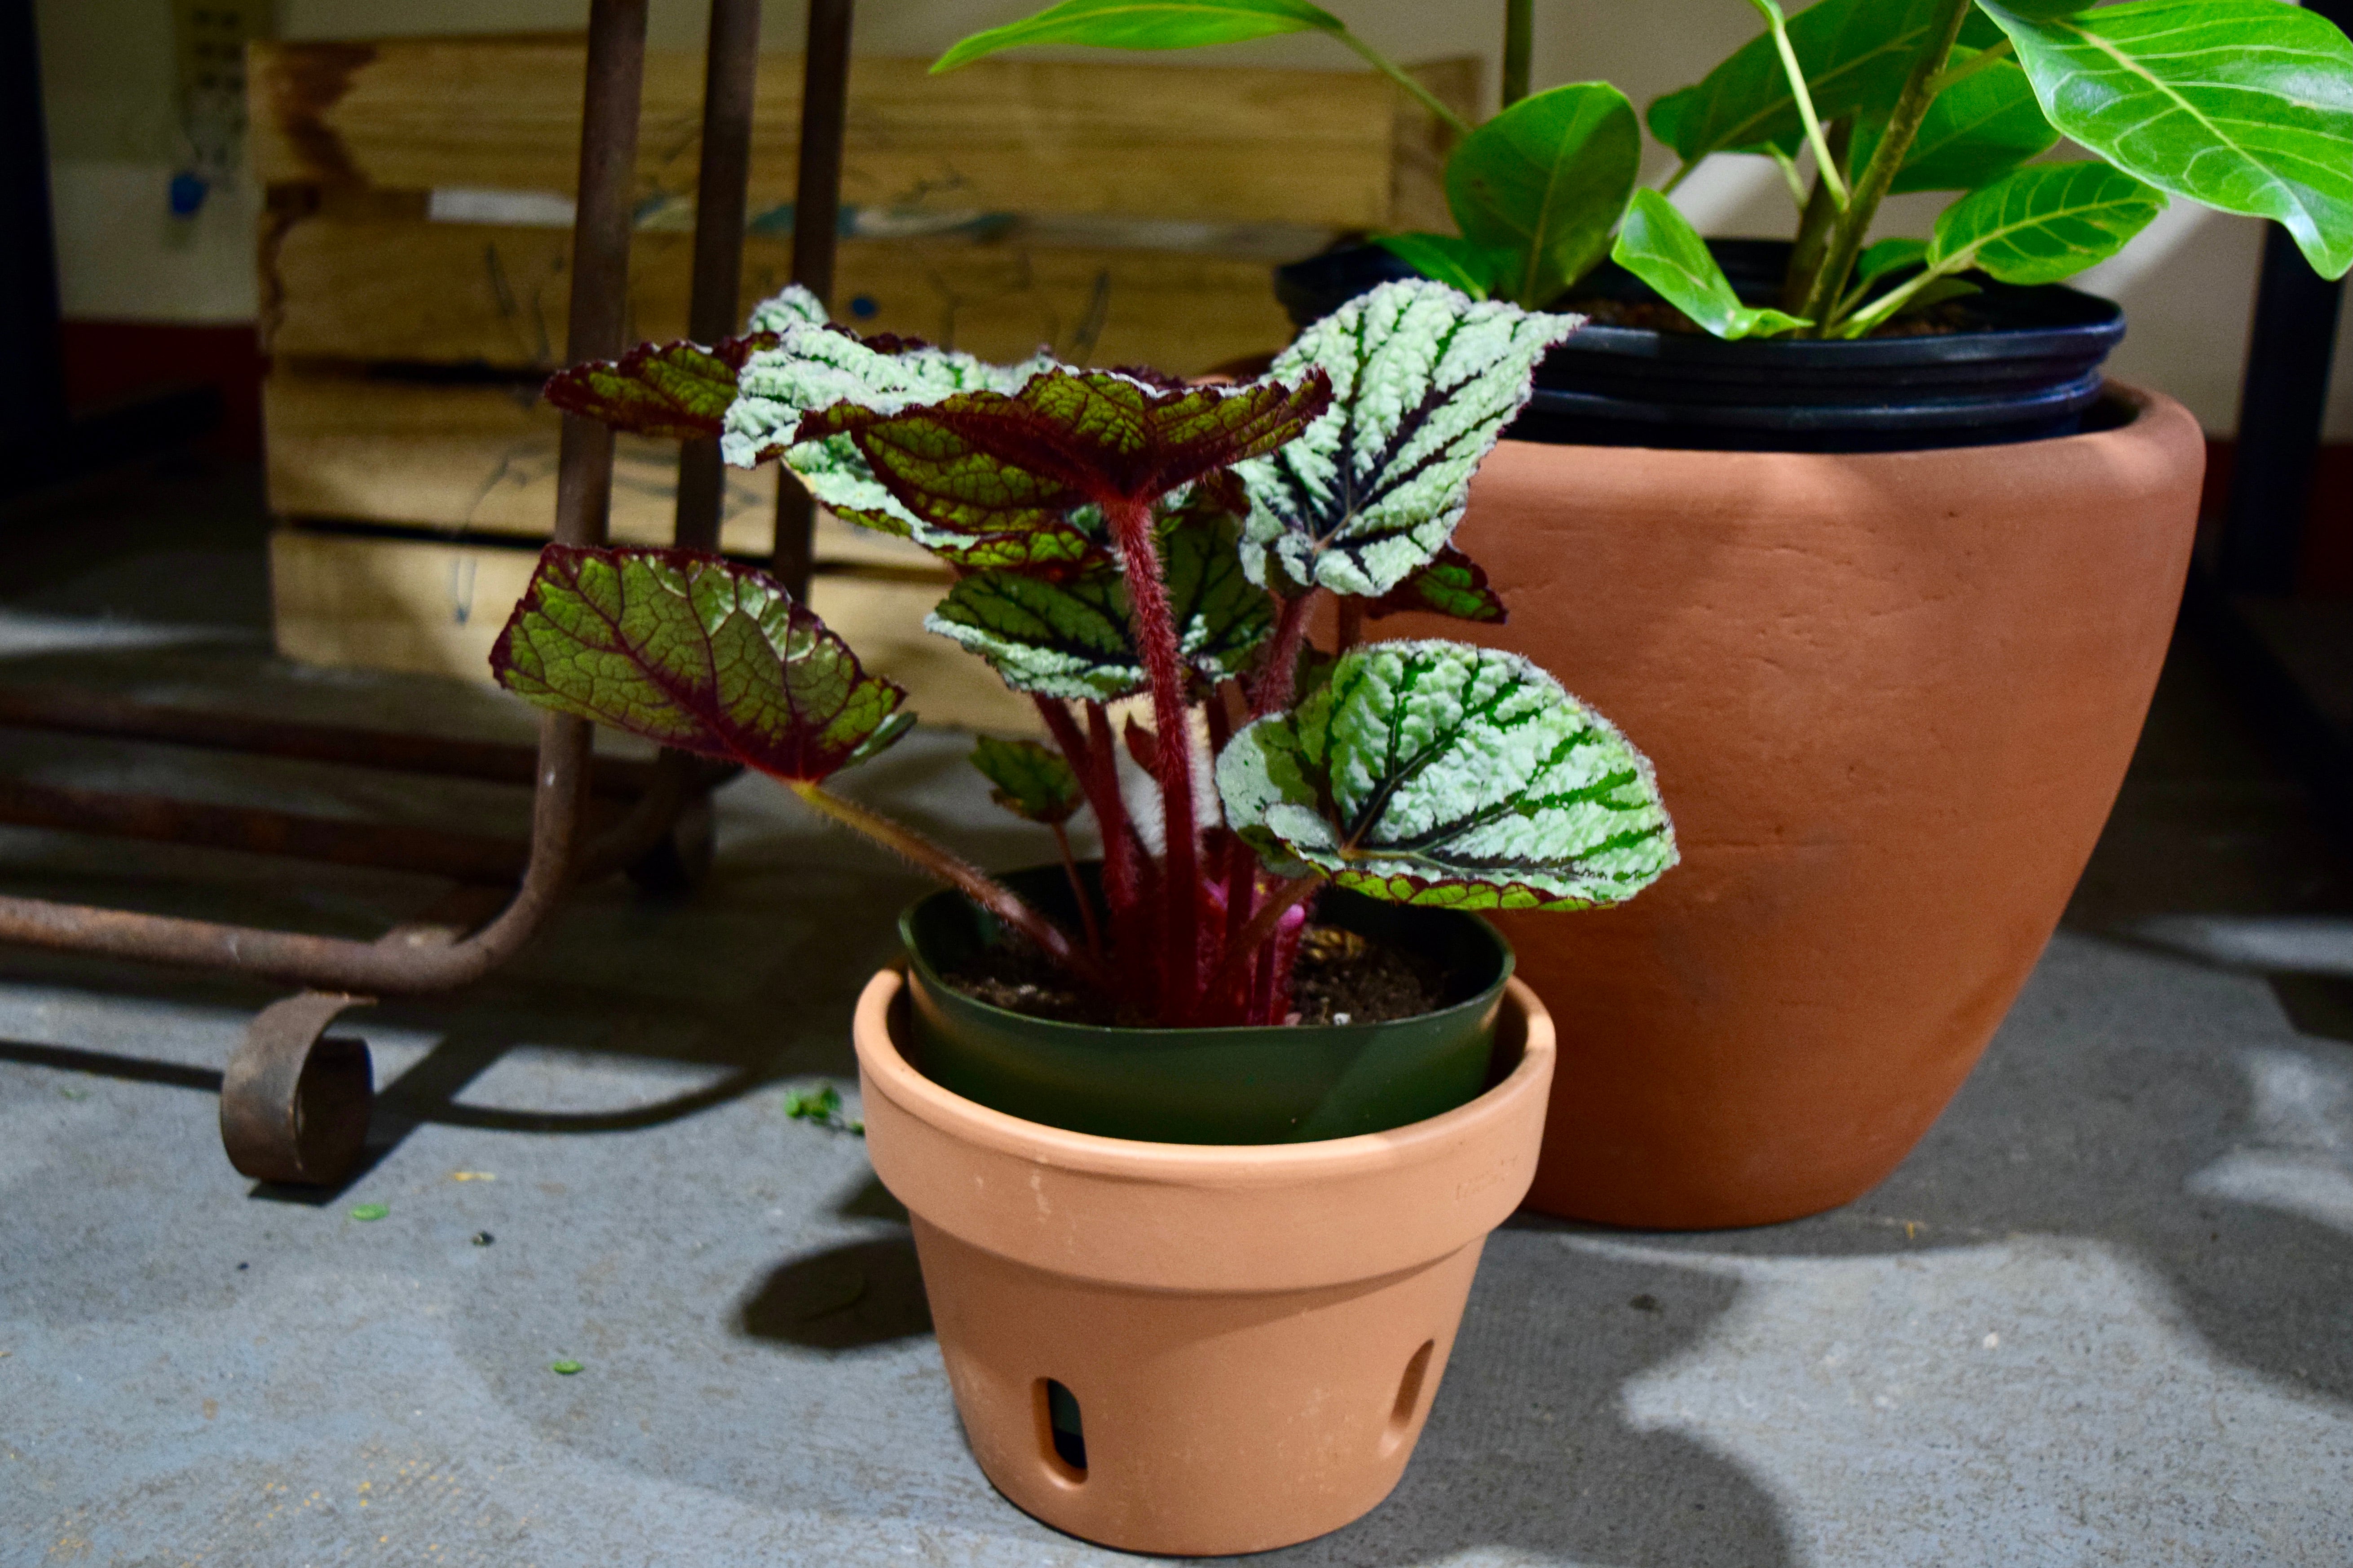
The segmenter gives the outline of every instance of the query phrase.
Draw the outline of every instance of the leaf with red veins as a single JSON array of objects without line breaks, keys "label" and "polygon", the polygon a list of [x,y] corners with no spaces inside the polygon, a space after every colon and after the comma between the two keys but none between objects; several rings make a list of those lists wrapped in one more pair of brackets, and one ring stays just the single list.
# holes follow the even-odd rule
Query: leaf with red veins
[{"label": "leaf with red veins", "polygon": [[1405,612],[1433,613],[1468,621],[1497,625],[1505,624],[1508,613],[1482,568],[1450,542],[1431,562],[1365,606],[1367,618],[1376,619]]},{"label": "leaf with red veins", "polygon": [[1272,452],[1297,435],[1329,405],[1329,380],[1318,369],[1290,384],[1268,378],[1240,387],[1160,388],[1118,374],[1054,368],[1033,376],[1017,392],[972,391],[890,414],[846,403],[809,413],[797,431],[800,442],[847,434],[892,497],[927,525],[958,535],[1012,534],[1057,527],[1081,504],[1113,505],[1149,502],[1238,461]]},{"label": "leaf with red veins", "polygon": [[784,780],[814,783],[890,745],[913,724],[902,687],[866,672],[846,645],[769,576],[711,554],[691,551],[556,546],[546,546],[530,585],[493,648],[491,665],[499,683],[540,706],[614,726],[664,745],[739,763]]},{"label": "leaf with red veins", "polygon": [[777,334],[764,332],[723,340],[710,349],[686,341],[640,345],[617,361],[590,361],[558,373],[544,384],[543,395],[552,405],[628,433],[681,440],[719,438],[737,394],[737,376],[751,353],[776,345]]}]

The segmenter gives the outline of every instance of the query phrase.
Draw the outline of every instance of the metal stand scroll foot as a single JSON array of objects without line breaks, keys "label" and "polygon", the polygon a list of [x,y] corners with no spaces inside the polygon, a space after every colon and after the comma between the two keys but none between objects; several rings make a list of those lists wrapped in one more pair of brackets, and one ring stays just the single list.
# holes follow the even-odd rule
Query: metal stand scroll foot
[{"label": "metal stand scroll foot", "polygon": [[239,1173],[256,1180],[302,1185],[335,1185],[353,1171],[364,1150],[375,1098],[372,1058],[364,1041],[323,1034],[344,1010],[372,1003],[372,998],[308,991],[273,1004],[255,1017],[224,1072],[220,1103],[221,1140],[230,1161]]}]

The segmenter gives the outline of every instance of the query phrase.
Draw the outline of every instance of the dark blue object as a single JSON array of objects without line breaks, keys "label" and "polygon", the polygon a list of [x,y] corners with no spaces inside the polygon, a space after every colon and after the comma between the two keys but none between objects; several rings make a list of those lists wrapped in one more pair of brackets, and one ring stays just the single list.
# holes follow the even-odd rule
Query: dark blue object
[{"label": "dark blue object", "polygon": [[191,217],[202,207],[208,195],[209,185],[202,177],[191,172],[182,171],[174,174],[169,183],[168,198],[170,211],[174,217]]},{"label": "dark blue object", "polygon": [[871,295],[860,294],[854,297],[849,301],[849,309],[853,317],[861,320],[871,319],[879,313],[879,304]]},{"label": "dark blue object", "polygon": [[[2061,286],[2022,288],[1987,282],[1983,293],[1957,301],[1968,325],[1955,332],[1844,342],[1797,339],[1725,342],[1707,335],[1596,324],[1584,327],[1540,363],[1531,403],[1506,434],[1514,438],[1554,443],[1691,449],[1862,452],[2000,444],[2073,434],[2084,428],[2102,394],[2101,365],[2126,331],[2117,305]],[[1277,269],[1276,295],[1297,323],[1303,325],[1384,281],[1416,275],[1400,259],[1374,246],[1339,248]],[[1749,303],[1772,302],[1791,248],[1784,240],[1712,240],[1710,246],[1735,288]],[[1653,290],[1608,262],[1572,289],[1571,298],[1656,300]]]}]

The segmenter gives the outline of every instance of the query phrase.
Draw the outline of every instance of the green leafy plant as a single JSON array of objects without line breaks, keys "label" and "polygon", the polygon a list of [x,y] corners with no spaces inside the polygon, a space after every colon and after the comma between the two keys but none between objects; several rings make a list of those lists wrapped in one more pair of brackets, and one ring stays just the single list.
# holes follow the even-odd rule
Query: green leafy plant
[{"label": "green leafy plant", "polygon": [[[964,39],[933,67],[947,70],[1007,47],[1046,42],[1139,49],[1183,48],[1298,30],[1325,32],[1397,79],[1462,133],[1446,168],[1445,193],[1460,235],[1388,234],[1374,238],[1424,276],[1533,310],[1551,309],[1607,255],[1713,335],[1855,338],[1976,287],[1968,274],[2010,283],[2058,282],[2113,255],[2175,197],[2283,223],[2317,271],[2336,279],[2353,263],[2353,43],[2327,18],[2283,0],[1820,0],[1788,16],[1776,0],[1749,0],[1765,30],[1696,83],[1652,101],[1643,121],[1678,162],[1660,190],[1640,188],[1641,137],[1630,101],[1608,83],[1571,83],[1514,100],[1482,126],[1468,126],[1329,13],[1294,0],[1067,0],[1032,17]],[[1780,166],[1799,211],[1796,244],[1777,299],[1744,301],[1691,225],[1664,199],[1703,161],[1722,154],[1766,155]],[[1915,190],[1959,192],[1926,241],[1870,243],[1884,197]],[[2094,155],[2094,162],[2036,163],[2063,134]],[[1528,6],[1515,5],[1505,58],[1525,61]]]},{"label": "green leafy plant", "polygon": [[[1674,863],[1674,840],[1648,764],[1617,731],[1522,657],[1440,641],[1359,642],[1366,621],[1409,609],[1496,623],[1506,612],[1484,574],[1450,543],[1474,470],[1527,398],[1535,363],[1578,322],[1416,279],[1382,286],[1305,333],[1249,384],[1189,386],[1143,370],[1084,371],[1043,359],[1004,368],[910,340],[849,333],[798,289],[760,307],[744,341],[659,345],[559,374],[547,386],[554,404],[626,429],[719,440],[729,460],[748,466],[779,456],[818,500],[852,521],[917,541],[951,566],[955,581],[928,621],[1034,700],[1054,745],[983,738],[973,757],[1000,805],[1053,831],[1082,914],[1067,931],[940,846],[828,787],[831,775],[888,747],[912,724],[902,688],[871,673],[814,615],[759,571],[694,551],[550,546],[492,655],[498,679],[533,702],[770,774],[816,809],[955,886],[1074,977],[1175,1026],[1281,1021],[1310,900],[1333,883],[1393,901],[1472,909],[1579,909],[1627,899]],[[1099,894],[1075,866],[1064,824],[1091,811],[1104,844]],[[1335,600],[1336,647],[1310,646],[1310,619]],[[795,1099],[793,1115],[833,1117],[830,1089]],[[1150,787],[1122,787],[1131,763]]]}]

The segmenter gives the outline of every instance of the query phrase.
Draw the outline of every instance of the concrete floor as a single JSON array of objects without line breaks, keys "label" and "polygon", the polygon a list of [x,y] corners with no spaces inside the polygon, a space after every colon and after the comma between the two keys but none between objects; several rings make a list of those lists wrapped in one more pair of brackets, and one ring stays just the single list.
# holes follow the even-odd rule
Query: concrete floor
[{"label": "concrete floor", "polygon": [[[462,996],[357,1013],[383,1089],[367,1171],[325,1197],[253,1189],[226,1165],[215,1125],[218,1068],[266,987],[100,963],[0,951],[0,1568],[48,1564],[1075,1564],[1122,1560],[1039,1526],[992,1493],[956,1429],[903,1223],[853,1139],[786,1119],[787,1087],[854,1079],[846,1026],[854,991],[892,946],[892,913],[922,885],[754,781],[723,792],[720,866],[700,896],[671,904],[589,889],[521,963]],[[1493,1238],[1421,1447],[1393,1499],[1355,1527],[1268,1560],[1289,1564],[2345,1564],[2353,1556],[2353,989],[2338,972],[2271,977],[2180,957],[2180,932],[2353,910],[2353,888],[2304,799],[2242,733],[2194,649],[2178,654],[2116,820],[2063,929],[1980,1069],[1914,1157],[1880,1190],[1838,1215],[1743,1234],[1655,1237],[1517,1220]],[[0,681],[67,677],[131,691],[493,735],[522,728],[499,699],[428,683],[302,673],[269,664],[251,477],[195,468],[1,515]],[[433,883],[2,830],[0,884],[15,890],[365,932],[429,900]],[[510,795],[0,732],[10,772],[488,826],[521,818]],[[955,735],[924,731],[860,774],[858,787],[997,865],[1036,854],[1023,831],[993,814]]]}]

